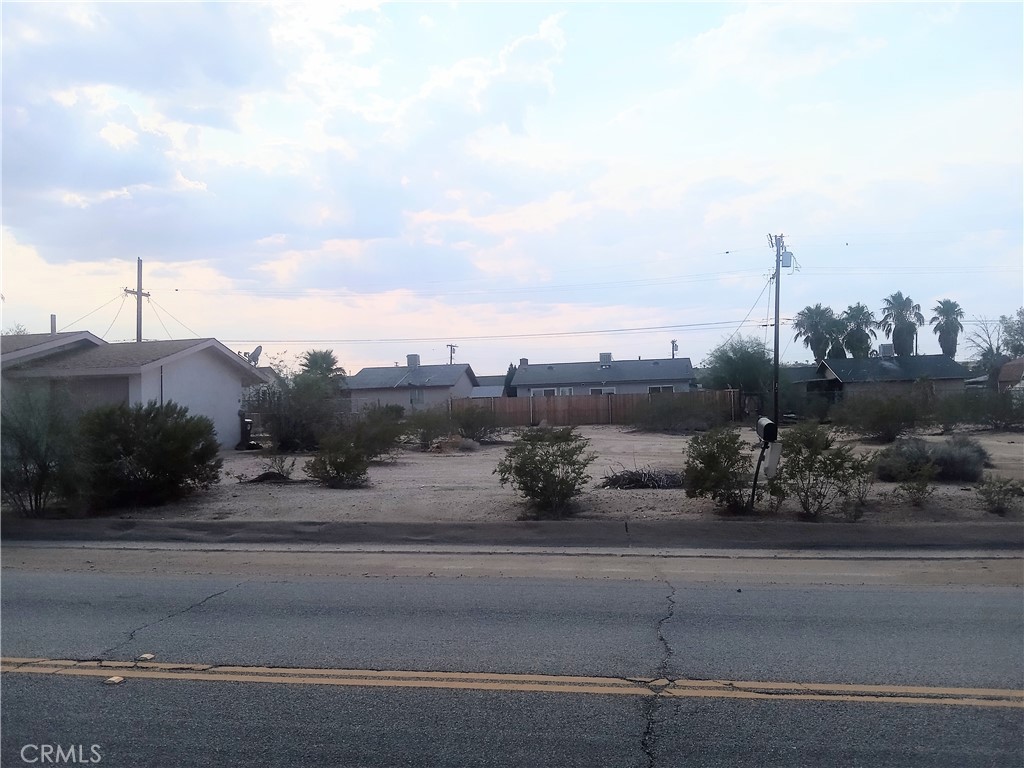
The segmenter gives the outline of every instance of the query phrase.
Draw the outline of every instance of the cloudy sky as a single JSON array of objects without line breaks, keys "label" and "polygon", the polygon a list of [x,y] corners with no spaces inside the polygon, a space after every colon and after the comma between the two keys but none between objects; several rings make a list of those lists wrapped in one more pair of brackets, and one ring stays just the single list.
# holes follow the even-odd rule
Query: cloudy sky
[{"label": "cloudy sky", "polygon": [[[135,305],[121,290],[135,285],[137,257],[144,260],[144,338],[216,337],[237,351],[263,345],[266,354],[333,348],[346,369],[392,364],[414,351],[427,363],[448,362],[450,349],[479,374],[498,373],[523,356],[537,362],[670,356],[672,339],[695,365],[733,332],[767,339],[774,253],[765,235],[782,233],[800,268],[783,272],[781,310],[784,321],[808,304],[881,306],[883,297],[902,290],[929,311],[940,298],[956,299],[970,318],[1009,314],[1022,304],[1022,115],[1022,4],[598,4],[60,3],[2,3],[3,134],[3,324],[47,332],[54,312],[59,329],[87,329],[111,341],[135,339]],[[782,327],[783,360],[797,361],[811,354]],[[924,328],[919,351],[939,353],[935,335]]]}]

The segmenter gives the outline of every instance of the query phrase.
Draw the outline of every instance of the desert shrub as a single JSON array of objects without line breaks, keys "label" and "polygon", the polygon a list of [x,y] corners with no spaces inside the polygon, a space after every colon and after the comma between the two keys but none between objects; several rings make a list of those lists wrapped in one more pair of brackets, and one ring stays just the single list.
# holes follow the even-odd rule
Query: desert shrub
[{"label": "desert shrub", "polygon": [[74,450],[76,442],[74,417],[69,403],[58,394],[26,393],[4,397],[0,415],[0,498],[22,516],[35,516],[45,511],[52,502],[68,503],[77,493],[78,467]]},{"label": "desert shrub", "polygon": [[265,387],[258,390],[258,397],[248,399],[245,405],[248,410],[258,411],[276,449],[285,452],[312,450],[316,448],[321,437],[337,430],[346,411],[345,401],[341,396],[340,382],[326,377],[300,374],[290,379],[281,379],[278,388]]},{"label": "desert shrub", "polygon": [[359,420],[347,428],[351,435],[353,442],[366,456],[370,461],[391,455],[396,449],[407,428],[402,422],[405,409],[398,405],[375,406],[366,409]]},{"label": "desert shrub", "polygon": [[420,446],[423,450],[429,449],[434,441],[451,434],[452,426],[449,413],[446,407],[438,407],[415,412],[407,420],[407,429],[414,434]]},{"label": "desert shrub", "polygon": [[353,488],[365,486],[368,482],[369,459],[366,454],[354,441],[351,433],[338,433],[325,436],[321,439],[319,448],[312,458],[305,462],[303,469],[306,474],[329,488]]},{"label": "desert shrub", "polygon": [[189,416],[188,408],[169,401],[162,406],[152,400],[145,405],[101,407],[83,414],[80,423],[81,449],[83,460],[84,490],[89,508],[94,511],[125,506],[156,505],[185,496],[196,490],[207,488],[219,479],[222,463],[212,421],[207,416]]},{"label": "desert shrub", "polygon": [[742,441],[737,428],[723,427],[695,435],[690,441],[683,473],[687,497],[709,497],[718,504],[733,512],[741,511],[744,507],[745,490],[752,480],[751,461],[747,444]]},{"label": "desert shrub", "polygon": [[933,480],[937,471],[935,465],[929,463],[921,466],[904,478],[897,486],[893,493],[896,499],[908,502],[916,507],[921,507],[934,492]]},{"label": "desert shrub", "polygon": [[634,426],[642,431],[675,433],[709,429],[724,423],[725,419],[724,415],[711,408],[697,397],[677,396],[669,394],[653,394],[648,401],[637,406],[633,418]]},{"label": "desert shrub", "polygon": [[453,410],[452,419],[456,430],[461,437],[480,443],[491,442],[501,433],[502,429],[498,426],[496,416],[490,409],[480,406],[472,405],[466,407]]},{"label": "desert shrub", "polygon": [[831,429],[811,422],[806,422],[786,430],[785,434],[783,456],[779,474],[782,483],[790,494],[796,498],[804,516],[815,519],[838,502],[846,500],[853,484],[854,455],[849,447],[835,447],[835,437]]},{"label": "desert shrub", "polygon": [[586,470],[597,455],[588,451],[589,440],[577,434],[572,427],[558,428],[534,428],[524,431],[517,442],[507,449],[505,456],[494,470],[502,486],[509,484],[522,495],[540,512],[556,515],[564,514],[571,499],[581,494],[590,477]]},{"label": "desert shrub", "polygon": [[1006,478],[999,478],[990,476],[985,478],[978,486],[976,491],[984,503],[987,510],[994,514],[1005,515],[1021,505],[1024,494],[1024,486],[1018,481]]},{"label": "desert shrub", "polygon": [[899,482],[916,476],[922,467],[930,466],[932,462],[931,453],[927,442],[919,438],[908,438],[897,441],[892,445],[878,452],[875,465],[877,479],[887,482]]},{"label": "desert shrub", "polygon": [[649,467],[627,469],[623,467],[606,475],[598,485],[603,488],[628,489],[655,489],[678,488],[684,487],[683,477],[682,473],[669,470],[657,469]]},{"label": "desert shrub", "polygon": [[[851,458],[850,466],[851,478],[850,495],[852,499],[852,509],[861,511],[866,505],[876,479],[878,455],[876,451]],[[858,519],[861,514],[857,514],[853,519]]]},{"label": "desert shrub", "polygon": [[883,443],[892,443],[902,434],[917,425],[923,419],[917,401],[906,397],[878,397],[864,396],[845,399],[830,411],[833,423]]},{"label": "desert shrub", "polygon": [[937,480],[944,481],[977,482],[982,478],[984,468],[990,464],[991,457],[983,446],[976,440],[964,435],[957,435],[947,441],[930,446],[931,459],[937,469]]},{"label": "desert shrub", "polygon": [[987,391],[980,395],[978,405],[979,415],[978,422],[993,429],[1021,429],[1024,425],[1024,397],[1009,390],[1001,392]]},{"label": "desert shrub", "polygon": [[266,452],[261,458],[261,466],[264,472],[274,473],[280,475],[285,478],[290,478],[294,471],[296,459],[280,453],[272,452]]}]

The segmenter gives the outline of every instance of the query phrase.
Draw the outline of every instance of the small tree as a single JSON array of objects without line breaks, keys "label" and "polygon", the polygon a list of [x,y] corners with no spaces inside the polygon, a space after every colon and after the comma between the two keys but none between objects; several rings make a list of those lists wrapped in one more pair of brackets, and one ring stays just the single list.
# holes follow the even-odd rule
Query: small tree
[{"label": "small tree", "polygon": [[770,392],[773,379],[772,360],[762,340],[754,337],[736,337],[720,345],[711,351],[703,364],[706,370],[704,378],[705,386],[712,389],[738,389],[749,394],[759,394],[765,396]]},{"label": "small tree", "polygon": [[355,488],[365,486],[368,482],[368,474],[369,460],[364,451],[354,442],[351,434],[332,434],[324,437],[315,455],[305,463],[303,468],[306,474],[330,488]]},{"label": "small tree", "polygon": [[533,428],[524,432],[516,443],[510,447],[493,472],[498,475],[501,486],[509,484],[520,493],[540,512],[560,516],[566,513],[568,502],[580,494],[591,477],[586,470],[596,458],[596,454],[588,451],[589,441],[576,433],[572,427],[559,428]]},{"label": "small tree", "polygon": [[752,477],[749,446],[741,440],[738,430],[730,426],[695,435],[690,441],[683,473],[687,497],[708,497],[731,512],[741,512],[745,506],[745,491],[750,485]]},{"label": "small tree", "polygon": [[482,443],[494,440],[501,430],[497,423],[497,419],[494,413],[487,408],[475,405],[453,409],[452,420],[459,435],[464,438]]},{"label": "small tree", "polygon": [[845,501],[855,481],[855,465],[858,472],[867,471],[867,467],[856,464],[850,447],[835,447],[835,437],[830,429],[811,422],[807,422],[785,430],[783,459],[779,475],[788,492],[796,498],[805,517],[815,519],[839,501]]}]

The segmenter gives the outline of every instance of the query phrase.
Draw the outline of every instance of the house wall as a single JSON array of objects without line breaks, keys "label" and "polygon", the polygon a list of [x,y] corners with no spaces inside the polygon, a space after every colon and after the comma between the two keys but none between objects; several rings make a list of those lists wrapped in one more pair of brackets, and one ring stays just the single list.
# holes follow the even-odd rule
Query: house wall
[{"label": "house wall", "polygon": [[[843,398],[860,397],[884,397],[911,396],[923,393],[920,387],[925,386],[925,382],[864,382],[862,383],[846,383],[842,385]],[[939,397],[962,393],[965,391],[964,379],[952,379],[950,380],[937,380],[926,382],[930,388],[930,394]]]},{"label": "house wall", "polygon": [[470,397],[473,387],[468,375],[462,374],[452,387],[423,387],[417,388],[405,386],[376,389],[361,389],[351,390],[352,400],[352,412],[356,413],[375,405],[399,405],[409,412],[424,410],[447,404],[450,400]]},{"label": "house wall", "polygon": [[517,397],[530,397],[532,391],[547,388],[561,388],[572,386],[574,395],[590,395],[590,388],[614,388],[616,394],[649,394],[649,386],[673,386],[675,392],[687,392],[692,390],[691,382],[687,380],[667,381],[617,382],[604,383],[598,382],[568,384],[534,384],[516,387]]},{"label": "house wall", "polygon": [[144,372],[139,390],[142,396],[137,402],[147,402],[152,399],[159,403],[171,401],[188,407],[190,414],[207,416],[213,421],[221,448],[233,448],[240,440],[240,423],[238,413],[241,406],[242,388],[241,375],[222,359],[220,353],[211,349],[206,349]]}]

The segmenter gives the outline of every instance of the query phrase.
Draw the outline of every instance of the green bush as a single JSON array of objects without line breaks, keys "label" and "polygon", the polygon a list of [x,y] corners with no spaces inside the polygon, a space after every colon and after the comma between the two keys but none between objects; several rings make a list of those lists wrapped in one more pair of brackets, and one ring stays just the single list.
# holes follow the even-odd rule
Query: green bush
[{"label": "green bush", "polygon": [[596,454],[588,451],[589,441],[576,433],[572,427],[558,428],[532,428],[523,432],[517,442],[507,450],[505,456],[492,473],[498,474],[501,486],[509,484],[522,495],[540,512],[558,516],[566,513],[568,501],[581,494],[590,477],[586,469],[596,458]]},{"label": "green bush", "polygon": [[723,414],[711,409],[697,397],[677,396],[670,394],[654,394],[649,397],[648,401],[637,406],[633,418],[633,425],[640,430],[652,432],[678,433],[709,429],[723,424],[726,418]]},{"label": "green bush", "polygon": [[405,410],[400,406],[395,405],[379,406],[374,405],[366,409],[359,420],[348,428],[353,442],[366,456],[371,461],[393,454],[407,428],[401,421]]},{"label": "green bush", "polygon": [[902,434],[918,425],[923,420],[917,400],[905,397],[892,397],[862,396],[845,399],[829,411],[833,423],[870,438],[885,443],[892,443]]},{"label": "green bush", "polygon": [[76,443],[75,421],[69,403],[57,393],[50,395],[23,393],[9,397],[5,393],[0,414],[0,497],[21,515],[29,517],[41,514],[54,502],[67,503],[76,498],[78,486],[78,466],[74,452]]},{"label": "green bush", "polygon": [[957,435],[947,441],[930,446],[931,459],[937,469],[937,480],[949,482],[976,482],[982,479],[984,468],[991,464],[991,457],[985,449],[978,441],[963,435]]},{"label": "green bush", "polygon": [[867,454],[853,457],[850,464],[851,478],[851,494],[853,502],[853,518],[857,520],[860,516],[857,512],[865,507],[876,479],[878,455],[875,451]]},{"label": "green bush", "polygon": [[1018,481],[1010,479],[988,476],[978,486],[976,490],[983,501],[988,511],[994,514],[1005,515],[1021,505],[1024,494],[1024,486]]},{"label": "green bush", "polygon": [[878,452],[876,464],[876,475],[879,480],[887,482],[900,482],[917,476],[922,468],[932,465],[932,455],[927,442],[919,438],[905,438],[897,441],[892,445]]},{"label": "green bush", "polygon": [[222,464],[212,421],[204,416],[189,416],[187,407],[171,402],[160,405],[152,401],[145,405],[101,407],[83,414],[80,422],[81,452],[83,458],[84,490],[89,508],[94,511],[125,506],[156,505],[185,496],[196,490],[207,488],[218,481]]},{"label": "green bush", "polygon": [[783,456],[779,473],[780,480],[788,492],[796,498],[804,516],[815,519],[838,502],[846,502],[854,483],[856,460],[849,447],[835,447],[835,437],[831,429],[811,422],[806,422],[786,430],[783,439]]},{"label": "green bush", "polygon": [[407,420],[407,427],[415,436],[422,450],[428,450],[435,441],[452,433],[452,423],[446,406],[442,406],[415,412]]},{"label": "green bush", "polygon": [[490,409],[475,405],[454,409],[452,415],[452,420],[457,431],[461,437],[481,443],[492,442],[503,430],[498,426],[496,416]]},{"label": "green bush", "polygon": [[924,503],[934,492],[933,480],[937,471],[935,465],[929,463],[919,467],[902,481],[895,490],[894,494],[897,499],[907,501],[916,507],[921,507]]},{"label": "green bush", "polygon": [[303,469],[306,474],[329,488],[355,488],[365,486],[368,482],[369,459],[364,451],[355,443],[351,434],[342,433],[324,436],[321,440],[319,448],[312,458],[305,462]]},{"label": "green bush", "polygon": [[741,512],[745,506],[745,491],[752,483],[752,469],[748,445],[742,441],[737,428],[723,427],[693,436],[690,441],[683,473],[687,497],[708,497],[731,512]]}]

